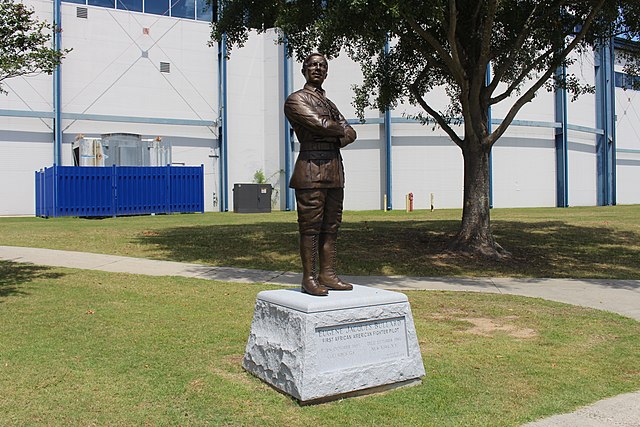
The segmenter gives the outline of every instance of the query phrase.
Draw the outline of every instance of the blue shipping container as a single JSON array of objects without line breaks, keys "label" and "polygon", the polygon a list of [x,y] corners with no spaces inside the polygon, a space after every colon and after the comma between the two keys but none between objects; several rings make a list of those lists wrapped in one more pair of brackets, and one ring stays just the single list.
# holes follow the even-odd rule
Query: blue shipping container
[{"label": "blue shipping container", "polygon": [[155,213],[181,213],[204,212],[204,167],[171,166],[159,167],[115,166],[109,167],[69,166],[55,166],[36,172],[36,216],[45,217],[73,216],[90,217],[97,217],[150,214]]}]

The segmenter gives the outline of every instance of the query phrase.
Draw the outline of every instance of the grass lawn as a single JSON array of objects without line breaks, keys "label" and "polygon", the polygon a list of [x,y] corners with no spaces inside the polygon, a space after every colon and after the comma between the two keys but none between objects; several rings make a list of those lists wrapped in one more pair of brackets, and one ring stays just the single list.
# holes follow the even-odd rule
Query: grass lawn
[{"label": "grass lawn", "polygon": [[[33,266],[2,261],[0,269],[0,425],[184,425],[270,425],[303,426],[315,425],[392,426],[514,426],[550,414],[565,412],[599,399],[640,388],[640,323],[609,313],[523,297],[424,291],[408,292],[427,373],[424,384],[387,393],[304,408],[243,371],[240,364],[249,330],[256,293],[269,287],[166,277],[151,277]],[[77,224],[112,224],[145,222],[145,218],[95,222],[75,220]],[[148,217],[144,231],[154,223]],[[154,218],[159,222],[174,218]]]},{"label": "grass lawn", "polygon": [[[459,228],[461,210],[418,211],[411,213],[392,211],[345,212],[339,243],[340,273],[362,275],[553,277],[640,279],[640,205],[631,206],[568,208],[492,209],[493,231],[499,243],[514,255],[509,261],[494,262],[446,253],[446,244]],[[0,245],[30,246],[83,251],[218,265],[286,271],[299,271],[296,212],[274,212],[270,214],[249,214],[217,213],[182,215],[167,215],[97,219],[65,218],[50,219],[32,218],[0,218]]]}]

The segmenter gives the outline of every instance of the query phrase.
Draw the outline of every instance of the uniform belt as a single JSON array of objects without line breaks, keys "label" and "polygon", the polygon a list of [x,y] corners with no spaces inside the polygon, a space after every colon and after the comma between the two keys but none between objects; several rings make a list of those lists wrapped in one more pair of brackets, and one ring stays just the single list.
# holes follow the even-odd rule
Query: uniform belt
[{"label": "uniform belt", "polygon": [[329,142],[317,142],[315,143],[302,143],[300,146],[300,151],[332,151],[337,149],[338,147],[337,143]]},{"label": "uniform belt", "polygon": [[303,160],[328,160],[335,159],[339,157],[339,153],[337,149],[332,150],[328,150],[310,151],[306,150],[299,153],[298,159]]}]

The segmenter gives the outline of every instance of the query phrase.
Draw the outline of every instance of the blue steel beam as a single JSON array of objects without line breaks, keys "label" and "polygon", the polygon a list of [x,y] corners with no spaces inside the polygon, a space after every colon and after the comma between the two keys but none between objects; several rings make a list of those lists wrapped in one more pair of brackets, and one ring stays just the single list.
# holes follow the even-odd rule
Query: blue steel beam
[{"label": "blue steel beam", "polygon": [[[565,88],[556,88],[555,93],[555,121],[561,124],[562,126],[555,128],[556,177],[556,207],[568,207],[568,121],[567,98],[567,92]],[[562,81],[566,80],[566,66],[563,65],[556,70],[556,77]]]},{"label": "blue steel beam", "polygon": [[386,179],[386,210],[392,210],[393,208],[392,195],[393,197],[392,177],[393,173],[392,164],[392,126],[391,111],[387,108],[384,114],[385,143],[385,161],[386,165],[385,169]]},{"label": "blue steel beam", "polygon": [[[285,210],[289,211],[294,210],[294,199],[293,190],[288,187],[292,172],[293,158],[293,147],[294,141],[293,134],[293,130],[287,118],[283,115],[284,119],[283,123],[284,127],[284,141],[285,163]],[[292,92],[293,80],[293,63],[291,59],[288,55],[288,44],[285,36],[283,47],[283,103]]]},{"label": "blue steel beam", "polygon": [[616,88],[615,83],[615,39],[611,38],[609,45],[609,56],[608,61],[609,79],[607,88],[608,96],[608,114],[607,118],[609,122],[610,138],[610,144],[608,147],[609,152],[610,168],[608,180],[609,182],[609,205],[617,205],[617,199],[616,192],[617,182],[616,178],[617,170],[616,164],[617,164],[616,154],[617,148],[617,135],[615,101]]},{"label": "blue steel beam", "polygon": [[219,144],[220,150],[219,163],[220,185],[220,211],[224,212],[228,211],[228,159],[227,142],[228,144],[227,133],[228,130],[227,123],[227,47],[226,34],[223,34],[222,38],[218,43],[218,67],[219,103],[218,102],[219,114]]},{"label": "blue steel beam", "polygon": [[53,111],[46,111],[16,110],[0,109],[0,116],[9,117],[21,117],[42,118],[46,118],[53,119],[55,115]]},{"label": "blue steel beam", "polygon": [[[393,209],[392,197],[393,193],[392,180],[393,171],[392,166],[392,120],[390,108],[386,108],[384,115],[385,143],[385,159],[386,165],[385,169],[386,179],[386,205],[385,207],[388,211]],[[384,48],[384,54],[386,57],[389,53],[390,48],[388,36]]]},{"label": "blue steel beam", "polygon": [[[510,126],[545,128],[560,128],[564,125],[560,122],[549,122],[525,120],[513,120]],[[601,135],[604,135],[604,129],[594,128],[579,125],[567,124],[567,129],[579,132]],[[360,119],[352,118],[347,120],[350,125],[363,125],[384,124],[384,118],[366,118],[364,122],[361,122]],[[401,117],[392,117],[391,119],[392,123],[411,123],[422,124],[419,120],[413,118]],[[503,119],[492,118],[491,121],[492,125],[500,125],[503,121]],[[460,124],[465,122],[460,118]],[[0,116],[2,111],[0,110]]]},{"label": "blue steel beam", "polygon": [[596,144],[597,160],[597,202],[599,206],[616,205],[616,160],[615,155],[616,151],[615,116],[614,42],[612,38],[596,49],[595,51],[596,116],[596,127],[604,131],[602,135],[598,135]]},{"label": "blue steel beam", "polygon": [[62,118],[70,120],[104,121],[111,122],[150,124],[175,125],[186,126],[194,126],[213,127],[217,125],[217,120],[204,120],[184,119],[162,118],[141,117],[129,116],[103,115],[88,114],[62,113]]},{"label": "blue steel beam", "polygon": [[586,133],[590,133],[600,135],[604,135],[604,130],[577,125],[567,124],[567,129],[570,130]]},{"label": "blue steel beam", "polygon": [[[492,150],[489,154],[489,204],[490,208],[493,208],[493,167]],[[489,134],[493,133],[492,132],[492,108],[489,104],[487,114],[488,112],[487,129]],[[489,63],[486,69],[486,75],[485,80],[486,86],[489,86],[491,82],[491,64]]]},{"label": "blue steel beam", "polygon": [[[103,121],[107,122],[128,123],[150,124],[200,126],[209,127],[214,127],[218,125],[217,121],[213,120],[200,120],[184,119],[162,118],[127,116],[87,114],[75,113],[63,113],[61,113],[61,119],[68,120]],[[49,111],[36,111],[0,109],[0,116],[17,117],[46,118],[53,119],[56,113]]]},{"label": "blue steel beam", "polygon": [[[54,131],[53,144],[53,165],[61,165],[62,124],[61,111],[61,65],[57,65],[53,74],[53,127]],[[55,50],[59,52],[61,49],[62,38],[61,7],[61,0],[53,0],[54,33],[53,42]]]}]

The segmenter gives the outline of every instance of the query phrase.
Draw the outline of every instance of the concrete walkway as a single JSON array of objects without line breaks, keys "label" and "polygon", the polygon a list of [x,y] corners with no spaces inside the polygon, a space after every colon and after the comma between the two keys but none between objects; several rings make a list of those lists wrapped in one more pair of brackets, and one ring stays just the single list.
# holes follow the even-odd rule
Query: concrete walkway
[{"label": "concrete walkway", "polygon": [[[362,285],[395,290],[437,290],[470,291],[517,295],[539,298],[614,312],[640,321],[640,280],[600,280],[544,279],[468,278],[426,278],[395,276],[342,276],[345,280]],[[264,283],[288,286],[298,286],[302,277],[298,273],[243,269],[164,261],[108,255],[22,247],[0,246],[0,260],[41,265],[160,276],[176,276],[244,283]],[[640,391],[604,400],[570,414],[560,415],[525,425],[529,427],[640,427]]]}]

